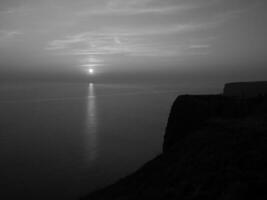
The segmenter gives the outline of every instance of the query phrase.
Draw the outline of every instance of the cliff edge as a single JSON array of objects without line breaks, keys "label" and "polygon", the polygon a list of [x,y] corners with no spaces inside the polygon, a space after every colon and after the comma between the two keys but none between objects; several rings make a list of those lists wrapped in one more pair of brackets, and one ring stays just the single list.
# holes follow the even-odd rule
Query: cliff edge
[{"label": "cliff edge", "polygon": [[267,199],[267,194],[265,186],[267,183],[267,145],[267,96],[259,96],[251,98],[239,98],[220,95],[184,95],[178,97],[172,106],[166,129],[162,154],[147,163],[139,170],[127,177],[108,187],[90,194],[90,195],[81,199],[100,200],[141,200],[145,199],[166,200],[176,199],[183,200],[197,200],[201,199],[210,200],[255,199]]},{"label": "cliff edge", "polygon": [[241,82],[227,83],[224,88],[224,96],[233,96],[245,98],[261,96],[262,95],[267,95],[267,81],[259,81],[257,82]]}]

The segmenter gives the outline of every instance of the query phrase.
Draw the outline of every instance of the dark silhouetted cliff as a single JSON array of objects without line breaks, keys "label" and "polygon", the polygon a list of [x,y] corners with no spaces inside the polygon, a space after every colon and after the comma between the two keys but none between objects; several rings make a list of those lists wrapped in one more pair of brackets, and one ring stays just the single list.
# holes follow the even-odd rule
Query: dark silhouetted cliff
[{"label": "dark silhouetted cliff", "polygon": [[170,200],[174,199],[183,200],[219,200],[254,199],[267,199],[267,195],[265,185],[267,185],[267,175],[266,171],[267,163],[267,97],[265,96],[243,99],[245,98],[228,97],[220,95],[208,95],[198,96],[184,95],[177,98],[172,106],[166,130],[163,147],[163,153],[147,163],[140,169],[131,175],[104,189],[95,192],[83,199],[98,200],[146,200],[150,199],[161,200]]},{"label": "dark silhouetted cliff", "polygon": [[265,81],[257,82],[248,82],[230,83],[226,84],[224,90],[224,95],[227,96],[231,96],[246,97],[244,98],[251,97],[256,97],[262,95],[266,95],[267,93],[267,82]]}]

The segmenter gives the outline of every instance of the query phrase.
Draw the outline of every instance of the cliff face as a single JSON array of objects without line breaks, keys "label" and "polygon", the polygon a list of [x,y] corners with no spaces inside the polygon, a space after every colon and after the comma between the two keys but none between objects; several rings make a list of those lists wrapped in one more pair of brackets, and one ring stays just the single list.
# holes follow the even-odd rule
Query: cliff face
[{"label": "cliff face", "polygon": [[263,96],[255,98],[249,98],[245,99],[241,98],[228,97],[221,95],[200,95],[196,96],[190,95],[184,95],[177,98],[172,107],[168,121],[164,140],[163,151],[164,152],[168,151],[174,145],[178,142],[182,141],[184,137],[186,137],[192,133],[203,128],[203,127],[211,125],[209,120],[215,120],[217,119],[226,121],[230,121],[234,119],[239,120],[243,120],[248,117],[261,116],[265,115],[267,112],[266,107],[267,103],[266,101],[266,97]]},{"label": "cliff face", "polygon": [[262,97],[247,99],[242,99],[226,97],[219,95],[209,95],[205,96],[179,96],[175,101],[172,107],[166,130],[163,148],[163,153],[146,164],[140,169],[131,175],[106,188],[93,193],[84,199],[96,200],[109,199],[119,200],[166,199],[195,199],[227,200],[230,199],[267,199],[264,185],[267,185],[267,172],[266,174],[267,161],[266,157],[267,151],[267,97]]}]

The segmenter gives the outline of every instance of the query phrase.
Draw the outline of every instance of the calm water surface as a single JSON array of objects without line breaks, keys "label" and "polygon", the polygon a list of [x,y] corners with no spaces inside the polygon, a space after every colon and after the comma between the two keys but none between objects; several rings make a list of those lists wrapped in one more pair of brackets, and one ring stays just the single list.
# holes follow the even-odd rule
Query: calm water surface
[{"label": "calm water surface", "polygon": [[6,85],[0,87],[0,169],[0,185],[1,190],[0,199],[36,199],[40,200],[67,199],[75,199],[97,188],[110,183],[132,172],[159,153],[161,149],[164,131],[171,104],[177,95],[179,90],[173,86],[163,85],[138,85],[92,84],[25,84],[21,85]]}]

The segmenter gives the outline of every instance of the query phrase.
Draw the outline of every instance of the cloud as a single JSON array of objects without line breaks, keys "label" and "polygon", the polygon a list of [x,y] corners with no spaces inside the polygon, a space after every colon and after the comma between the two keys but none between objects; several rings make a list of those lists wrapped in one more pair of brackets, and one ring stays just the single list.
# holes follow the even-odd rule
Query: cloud
[{"label": "cloud", "polygon": [[103,5],[98,7],[94,7],[90,9],[77,11],[77,15],[79,16],[98,15],[102,16],[117,15],[128,15],[153,14],[174,14],[180,11],[185,11],[194,8],[194,7],[191,3],[191,5],[186,4],[174,3],[170,1],[165,0],[164,4],[163,1],[155,0],[130,0],[132,1],[126,0],[109,0],[111,1],[107,1],[107,3]]},{"label": "cloud", "polygon": [[[56,40],[50,41],[45,50],[56,51],[60,55],[72,55],[76,56],[97,55],[108,55],[147,56],[175,56],[180,50],[179,45],[174,44],[165,40],[171,34],[177,34],[189,31],[193,31],[203,27],[205,24],[178,24],[170,26],[157,26],[144,28],[140,29],[125,28],[109,28],[104,31],[92,32],[84,32],[68,36],[63,39]],[[161,42],[157,42],[151,39],[151,37],[157,38],[161,38]]]},{"label": "cloud", "polygon": [[12,39],[19,35],[22,35],[22,32],[21,31],[13,30],[0,30],[0,40]]},{"label": "cloud", "polygon": [[91,10],[81,11],[77,12],[77,15],[80,16],[84,16],[97,15],[101,16],[116,15],[131,15],[150,14],[174,14],[180,11],[188,9],[188,7],[183,6],[175,7],[170,6],[172,7],[167,7],[159,8],[161,7],[143,8],[124,8],[122,9],[108,8],[96,10]]},{"label": "cloud", "polygon": [[[229,0],[182,0],[178,1],[172,0],[163,0],[165,1],[159,0],[110,0],[105,2],[107,3],[99,6],[92,6],[88,9],[82,9],[75,13],[79,16],[90,16],[94,15],[105,16],[113,16],[118,15],[118,16],[147,14],[147,15],[152,14],[163,14],[168,15],[172,14],[176,15],[180,13],[189,12],[197,12],[202,9],[209,11],[221,7],[225,10],[237,9],[240,8],[235,6],[240,4],[240,0],[236,0],[234,3]],[[244,4],[246,5],[249,3],[245,2]]]},{"label": "cloud", "polygon": [[[61,39],[57,39],[50,41],[46,47],[46,50],[52,51],[54,54],[61,55],[75,56],[80,59],[82,66],[88,66],[88,64],[97,63],[84,61],[85,58],[89,57],[122,56],[132,57],[135,56],[158,57],[175,57],[187,54],[207,55],[211,46],[209,38],[205,41],[197,41],[196,38],[201,38],[196,33],[207,33],[205,39],[216,34],[209,30],[214,30],[223,23],[241,14],[242,10],[226,9],[217,13],[208,7],[209,12],[204,15],[206,7],[222,3],[222,0],[217,0],[211,1],[205,0],[201,0],[196,3],[193,1],[176,1],[168,0],[164,1],[154,0],[135,0],[131,1],[123,0],[112,0],[107,2],[104,6],[97,7],[96,5],[87,10],[78,11],[80,16],[85,16],[90,15],[89,20],[87,24],[94,23],[90,18],[94,19],[95,15],[101,15],[103,22],[99,18],[95,18],[98,23],[94,28],[88,26],[88,30],[94,30],[90,31],[85,30],[76,34],[72,34]],[[172,16],[164,16],[165,19],[172,19],[165,24],[155,21],[148,25],[149,20],[154,20],[152,13],[163,14],[171,14]],[[115,20],[121,20],[116,17],[127,15],[126,21],[122,24],[108,20],[112,15],[116,15]],[[148,21],[145,22],[141,21],[137,23],[136,18],[137,14],[147,14]],[[191,11],[188,13],[184,12],[184,19],[177,18],[177,21],[172,21],[179,11]],[[126,24],[127,20],[134,23]]]},{"label": "cloud", "polygon": [[200,28],[204,27],[206,25],[199,23],[190,23],[186,24],[172,24],[167,26],[161,25],[152,26],[148,27],[136,28],[138,27],[128,28],[114,28],[109,30],[112,35],[123,36],[144,36],[159,35],[176,34],[189,31],[193,31]]},{"label": "cloud", "polygon": [[192,49],[197,49],[210,48],[210,45],[208,44],[193,44],[195,45],[190,45],[189,48]]},{"label": "cloud", "polygon": [[84,36],[84,34],[77,34],[79,35],[68,36],[64,39],[60,40],[55,40],[51,41],[45,49],[48,50],[58,50],[67,49],[70,45],[80,43],[85,41],[87,39]]},{"label": "cloud", "polygon": [[119,28],[121,27],[113,28],[107,28],[106,30],[100,31],[84,32],[65,37],[64,39],[56,40],[51,41],[45,49],[52,50],[65,49],[69,47],[70,45],[80,43],[87,43],[93,46],[100,44],[110,43],[110,42],[114,43],[121,44],[120,37],[141,37],[157,35],[177,34],[182,32],[193,31],[205,27],[205,24],[199,24],[179,24],[167,26],[157,26],[142,28]]}]

